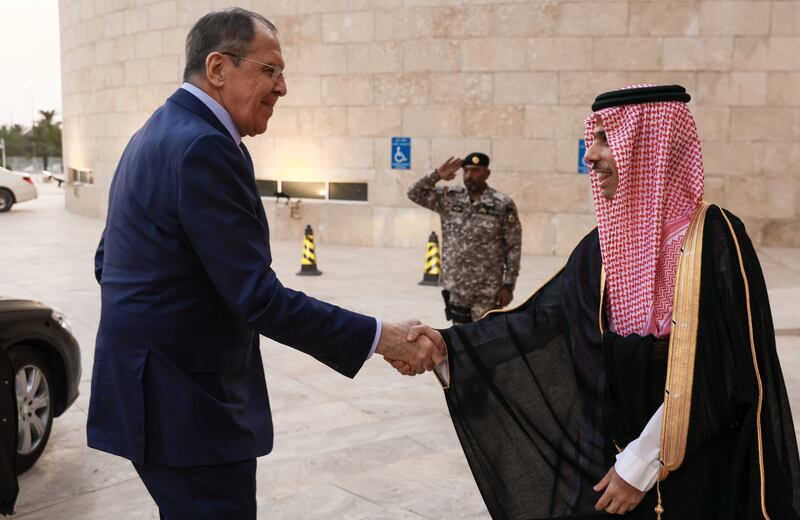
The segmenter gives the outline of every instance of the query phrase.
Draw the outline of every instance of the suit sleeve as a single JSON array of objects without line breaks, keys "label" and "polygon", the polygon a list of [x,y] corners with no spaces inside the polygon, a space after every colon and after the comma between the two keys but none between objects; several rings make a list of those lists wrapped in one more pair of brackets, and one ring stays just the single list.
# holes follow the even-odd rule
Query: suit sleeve
[{"label": "suit sleeve", "polygon": [[105,229],[101,236],[101,238],[95,254],[94,263],[94,269],[95,277],[99,285],[102,283],[102,275],[104,256],[104,249]]},{"label": "suit sleeve", "polygon": [[353,377],[368,356],[376,330],[376,320],[315,299],[283,286],[272,269],[268,228],[255,206],[260,200],[255,193],[255,183],[243,156],[227,137],[212,135],[198,138],[188,149],[181,162],[179,176],[178,215],[185,233],[211,281],[229,308],[252,328],[261,334],[309,354],[348,377]]}]

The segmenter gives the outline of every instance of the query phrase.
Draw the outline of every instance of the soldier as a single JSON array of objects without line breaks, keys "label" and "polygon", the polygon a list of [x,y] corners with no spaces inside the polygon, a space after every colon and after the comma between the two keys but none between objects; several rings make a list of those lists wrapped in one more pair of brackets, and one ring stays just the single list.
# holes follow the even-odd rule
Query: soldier
[{"label": "soldier", "polygon": [[[408,191],[409,200],[440,214],[442,231],[442,270],[441,283],[445,300],[447,317],[455,323],[467,323],[481,318],[488,310],[504,307],[510,303],[519,269],[521,250],[521,226],[515,204],[510,197],[489,187],[485,181],[490,176],[489,157],[482,153],[471,153],[463,160],[452,157],[428,175],[416,182]],[[463,168],[464,186],[435,187],[439,180],[451,181],[459,168]]]}]

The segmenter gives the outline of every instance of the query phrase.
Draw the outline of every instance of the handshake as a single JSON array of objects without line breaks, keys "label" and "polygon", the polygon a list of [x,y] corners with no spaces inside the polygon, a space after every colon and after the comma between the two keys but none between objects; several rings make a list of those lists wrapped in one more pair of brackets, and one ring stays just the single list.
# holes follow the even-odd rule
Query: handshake
[{"label": "handshake", "polygon": [[421,324],[417,319],[399,323],[383,322],[380,339],[375,351],[380,354],[401,374],[412,376],[432,370],[446,359],[447,352],[445,343],[440,333],[436,330],[427,325]]}]

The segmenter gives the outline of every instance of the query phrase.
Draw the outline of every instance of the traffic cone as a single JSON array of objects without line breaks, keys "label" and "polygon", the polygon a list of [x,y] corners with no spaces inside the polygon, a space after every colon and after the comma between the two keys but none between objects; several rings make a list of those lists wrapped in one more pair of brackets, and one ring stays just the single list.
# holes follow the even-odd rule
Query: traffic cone
[{"label": "traffic cone", "polygon": [[303,250],[301,262],[301,270],[296,274],[303,276],[317,276],[322,274],[322,272],[318,270],[317,265],[313,231],[310,225],[306,225],[303,247]]},{"label": "traffic cone", "polygon": [[418,285],[426,285],[437,286],[439,281],[439,277],[441,270],[441,262],[438,239],[436,233],[432,232],[428,240],[427,247],[427,251],[425,261],[425,267],[423,279]]}]

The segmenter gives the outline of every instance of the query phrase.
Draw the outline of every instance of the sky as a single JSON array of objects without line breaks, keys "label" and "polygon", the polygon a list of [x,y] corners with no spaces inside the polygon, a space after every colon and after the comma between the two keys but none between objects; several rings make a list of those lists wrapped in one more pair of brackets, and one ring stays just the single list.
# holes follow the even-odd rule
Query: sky
[{"label": "sky", "polygon": [[61,96],[60,54],[58,0],[0,0],[0,62],[2,66],[2,83],[0,87],[0,125],[18,123],[30,128],[32,121],[38,119],[38,109],[57,110],[56,119],[61,120],[62,101]]}]

